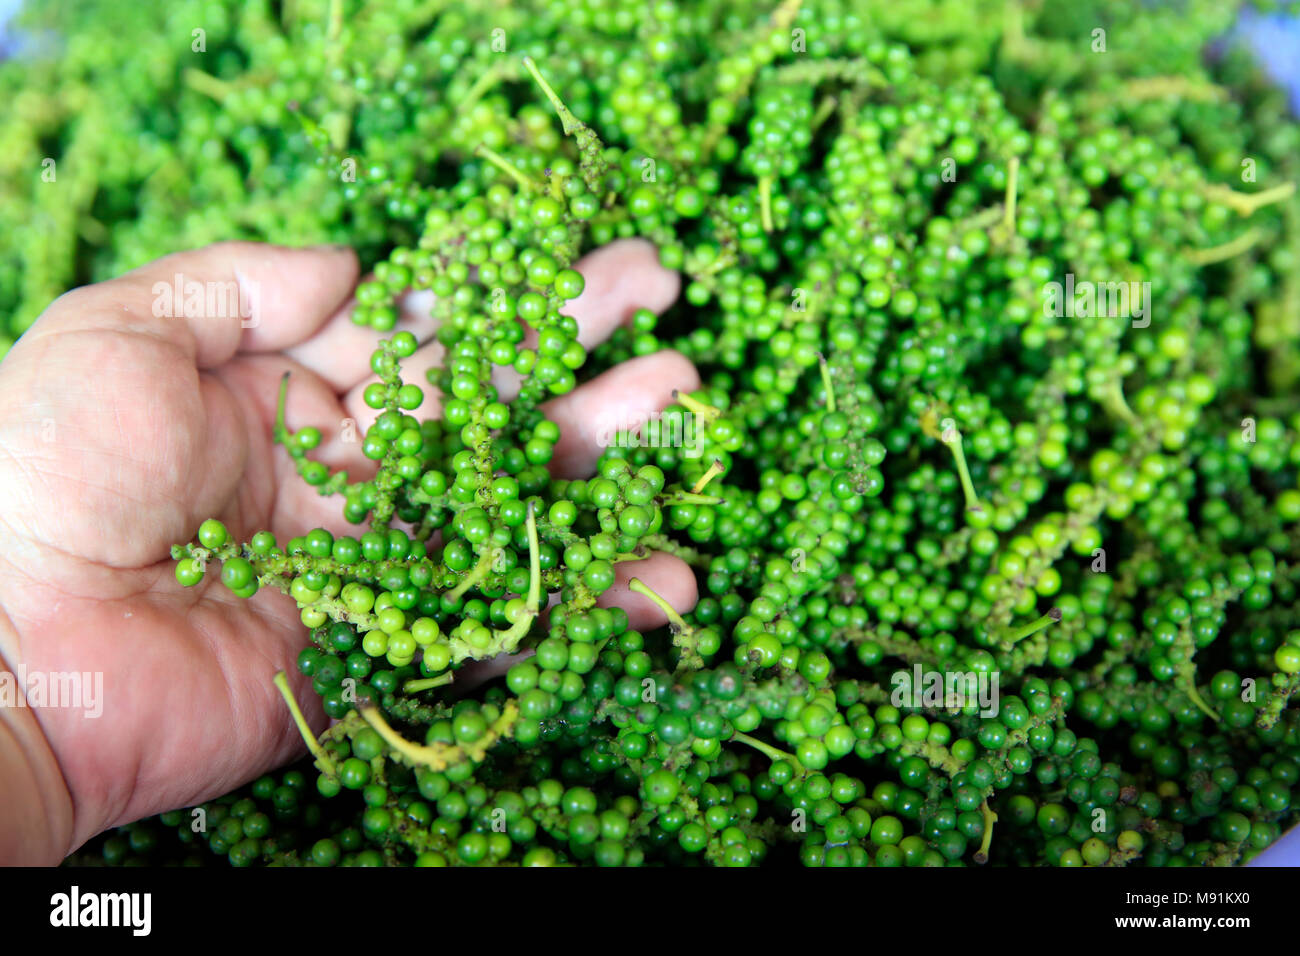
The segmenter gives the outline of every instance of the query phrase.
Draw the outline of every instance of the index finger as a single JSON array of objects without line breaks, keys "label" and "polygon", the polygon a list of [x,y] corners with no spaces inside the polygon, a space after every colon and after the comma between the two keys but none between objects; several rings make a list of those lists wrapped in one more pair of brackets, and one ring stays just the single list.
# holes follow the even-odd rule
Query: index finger
[{"label": "index finger", "polygon": [[[336,247],[298,249],[251,242],[223,242],[199,249],[174,253],[104,283],[71,291],[56,301],[27,333],[34,338],[61,332],[98,330],[143,333],[178,347],[200,370],[221,366],[238,352],[277,352],[311,336],[347,299],[355,285],[359,265],[351,249]],[[78,307],[82,299],[95,303],[93,308]],[[114,302],[111,310],[100,307],[105,300]]]}]

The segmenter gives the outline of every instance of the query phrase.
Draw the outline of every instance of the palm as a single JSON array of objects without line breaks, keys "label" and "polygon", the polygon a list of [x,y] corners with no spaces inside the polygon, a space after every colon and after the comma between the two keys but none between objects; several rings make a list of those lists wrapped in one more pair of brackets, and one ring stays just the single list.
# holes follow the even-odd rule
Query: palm
[{"label": "palm", "polygon": [[[299,479],[288,457],[271,439],[280,376],[291,370],[289,425],[316,424],[327,436],[316,456],[357,476],[368,464],[332,428],[351,416],[364,429],[367,411],[357,399],[369,373],[354,346],[368,335],[331,315],[339,304],[335,261],[328,264],[276,325],[248,332],[159,326],[142,335],[138,299],[150,273],[79,291],[57,302],[5,360],[0,381],[0,408],[23,410],[0,421],[1,560],[0,601],[20,636],[17,649],[0,648],[6,660],[21,660],[28,673],[103,674],[102,716],[90,718],[83,706],[36,711],[75,802],[77,843],[106,826],[212,798],[296,756],[304,747],[270,678],[279,670],[290,671],[298,698],[317,730],[326,723],[316,698],[292,666],[305,632],[292,599],[267,590],[246,602],[209,577],[196,588],[183,589],[176,584],[170,546],[191,539],[201,520],[216,515],[241,539],[267,528],[281,541],[315,526],[347,534],[338,499],[323,499]],[[661,566],[660,587],[679,594],[694,587],[684,568]],[[660,387],[691,386],[679,368],[646,369]],[[284,281],[284,263],[276,262],[276,281]],[[608,406],[607,396],[591,395],[587,400]],[[585,450],[570,448],[576,467]],[[581,389],[565,399],[583,402]]]},{"label": "palm", "polygon": [[[8,512],[18,517],[20,565],[26,593],[15,605],[28,611],[41,636],[23,647],[28,671],[105,674],[102,717],[89,719],[77,708],[43,711],[42,722],[74,794],[84,786],[105,788],[99,797],[110,819],[132,819],[160,808],[194,805],[290,758],[301,747],[270,679],[277,670],[290,668],[304,635],[292,600],[275,592],[245,602],[211,580],[192,590],[177,587],[168,548],[191,537],[202,518],[216,514],[243,534],[268,527],[279,535],[319,524],[319,504],[299,492],[300,482],[270,440],[270,417],[261,397],[276,394],[278,369],[269,357],[237,357],[217,369],[201,374],[166,343],[116,330],[86,332],[72,345],[53,335],[34,342],[30,374],[64,383],[38,422],[49,440],[29,459],[0,460],[0,487],[24,489],[27,498]],[[319,726],[324,721],[314,695],[298,693]]]}]

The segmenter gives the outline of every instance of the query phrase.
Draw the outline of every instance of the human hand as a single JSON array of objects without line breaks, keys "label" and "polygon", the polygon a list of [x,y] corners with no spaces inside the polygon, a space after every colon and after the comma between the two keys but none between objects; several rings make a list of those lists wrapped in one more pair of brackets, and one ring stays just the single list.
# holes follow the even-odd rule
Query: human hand
[{"label": "human hand", "polygon": [[[51,305],[0,365],[0,671],[44,675],[71,672],[102,676],[102,715],[71,707],[0,708],[0,801],[17,808],[0,821],[0,861],[53,863],[105,828],[218,796],[293,758],[306,748],[270,678],[286,670],[314,728],[327,725],[309,683],[293,666],[306,635],[293,599],[267,591],[245,601],[211,579],[189,590],[176,584],[170,546],[191,539],[202,520],[217,516],[241,540],[265,528],[282,541],[318,526],[340,535],[358,531],[342,519],[341,498],[323,498],[299,479],[288,455],[271,442],[279,381],[291,372],[286,419],[291,430],[315,424],[324,438],[312,457],[361,481],[376,469],[342,433],[348,418],[362,435],[376,414],[361,401],[376,335],[349,320],[358,264],[350,249],[288,249],[249,243],[226,243],[166,257],[114,280],[72,291]],[[669,404],[673,390],[698,387],[696,372],[680,354],[663,352],[627,362],[547,404],[563,434],[550,468],[564,478],[589,474],[600,452],[595,436]],[[586,290],[564,310],[578,320],[584,347],[602,341],[639,306],[662,311],[678,294],[679,277],[659,266],[653,247],[639,240],[613,243],[579,262]],[[657,607],[626,588],[633,573],[679,609],[694,605],[697,585],[688,567],[671,555],[657,554],[634,565],[618,564],[618,584],[602,597],[627,609],[632,627],[647,629],[665,621]],[[172,285],[179,274],[186,282],[237,283],[254,303],[253,317],[155,317],[155,284]],[[422,383],[441,355],[426,297],[409,295],[400,321],[423,345],[403,366],[405,379]],[[433,415],[437,391],[427,386],[421,416]],[[20,833],[24,821],[43,820],[48,833]],[[497,384],[505,401],[517,384],[503,375]]]}]

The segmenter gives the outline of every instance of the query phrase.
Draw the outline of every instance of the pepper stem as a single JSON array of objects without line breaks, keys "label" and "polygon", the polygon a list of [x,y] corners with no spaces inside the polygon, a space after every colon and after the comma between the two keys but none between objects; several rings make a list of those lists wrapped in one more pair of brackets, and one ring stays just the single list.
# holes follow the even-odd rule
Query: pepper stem
[{"label": "pepper stem", "polygon": [[1006,643],[1013,644],[1029,637],[1053,623],[1061,621],[1062,613],[1058,607],[1052,607],[1048,612],[1033,622],[1007,634],[1003,639]]},{"label": "pepper stem", "polygon": [[1260,208],[1283,201],[1295,193],[1296,185],[1291,181],[1256,193],[1243,193],[1221,184],[1208,184],[1202,187],[1201,192],[1208,199],[1227,205],[1243,217],[1251,215]]},{"label": "pepper stem", "polygon": [[502,75],[497,66],[493,65],[487,69],[480,75],[457,108],[463,113],[468,111],[482,96],[502,79]]},{"label": "pepper stem", "polygon": [[340,38],[342,31],[344,15],[342,0],[330,0],[328,11],[326,46],[328,59],[331,64],[337,64],[341,53]]},{"label": "pepper stem", "polygon": [[541,590],[540,549],[533,502],[529,501],[526,523],[529,546],[530,578],[528,593],[526,600],[527,608],[507,630],[500,633],[497,639],[500,646],[513,650],[518,641],[525,635],[540,612]]},{"label": "pepper stem", "polygon": [[526,523],[526,528],[529,546],[530,574],[530,580],[527,598],[528,603],[533,612],[538,613],[540,602],[540,585],[541,579],[539,542],[535,514],[534,504],[530,501],[528,507]]},{"label": "pepper stem", "polygon": [[329,776],[337,777],[337,769],[327,753],[311,730],[290,688],[284,671],[278,671],[273,678],[273,682],[287,704],[293,719],[309,750]]},{"label": "pepper stem", "polygon": [[979,850],[975,853],[973,858],[975,862],[982,865],[988,862],[994,824],[998,819],[998,815],[989,807],[986,799],[981,804],[980,808],[984,823],[984,832]]},{"label": "pepper stem", "polygon": [[821,378],[826,392],[827,410],[830,412],[836,412],[836,401],[829,366],[823,354],[819,352],[817,353]]},{"label": "pepper stem", "polygon": [[281,377],[277,402],[276,418],[273,428],[273,437],[276,443],[288,445],[290,437],[286,424],[287,391],[290,375],[290,371],[285,371]]},{"label": "pepper stem", "polygon": [[700,494],[711,481],[715,477],[723,472],[724,468],[722,461],[716,458],[702,477],[693,485],[691,492],[693,494]]},{"label": "pepper stem", "polygon": [[479,144],[475,149],[476,153],[510,176],[523,188],[530,191],[536,191],[540,188],[538,184],[521,171],[513,164],[502,156],[483,144]]},{"label": "pepper stem", "polygon": [[1179,682],[1182,689],[1199,709],[1217,723],[1221,721],[1221,716],[1209,706],[1200,694],[1196,687],[1194,677],[1189,675],[1187,679]]},{"label": "pepper stem", "polygon": [[375,730],[392,749],[413,764],[427,766],[435,770],[441,770],[462,759],[483,760],[487,750],[513,726],[518,717],[518,706],[511,700],[505,704],[499,717],[478,741],[460,746],[442,744],[428,745],[419,745],[405,739],[390,726],[376,707],[368,706],[360,709],[360,715],[371,728]]},{"label": "pepper stem", "polygon": [[1123,392],[1122,385],[1118,377],[1114,377],[1109,382],[1103,397],[1103,407],[1113,416],[1129,424],[1137,424],[1137,419],[1127,402]]},{"label": "pepper stem", "polygon": [[450,671],[443,674],[430,678],[410,680],[404,683],[402,688],[404,693],[412,694],[450,684],[454,682],[454,672]]},{"label": "pepper stem", "polygon": [[183,79],[187,86],[219,102],[223,101],[236,87],[229,81],[222,80],[204,71],[194,68],[188,68],[184,71]]},{"label": "pepper stem", "polygon": [[444,749],[418,745],[407,740],[395,731],[386,721],[375,707],[365,707],[360,712],[362,717],[371,728],[375,730],[390,747],[416,764],[424,764],[438,768],[447,764],[447,755]]},{"label": "pepper stem", "polygon": [[684,491],[679,491],[665,498],[663,504],[668,505],[695,504],[700,505],[715,505],[721,503],[723,499],[716,496],[689,493]]},{"label": "pepper stem", "polygon": [[761,740],[738,731],[732,734],[731,740],[748,745],[762,753],[774,762],[779,761],[785,761],[793,765],[799,775],[804,774],[804,769],[795,756],[770,745]]},{"label": "pepper stem", "polygon": [[456,600],[474,586],[483,580],[491,568],[499,549],[490,546],[483,554],[475,566],[464,579],[455,586],[447,595],[451,600]]},{"label": "pepper stem", "polygon": [[953,456],[965,498],[967,511],[982,511],[983,507],[976,492],[965,455],[961,433],[954,426],[944,431],[942,439],[948,446]]},{"label": "pepper stem", "polygon": [[1223,102],[1229,95],[1224,88],[1214,84],[1181,76],[1152,76],[1129,80],[1122,88],[1121,97],[1125,100],[1147,100],[1171,97],[1198,102]]},{"label": "pepper stem", "polygon": [[771,198],[772,176],[761,176],[758,181],[758,191],[760,206],[761,223],[764,231],[770,233],[774,228],[772,213]]},{"label": "pepper stem", "polygon": [[673,628],[678,631],[684,631],[689,629],[689,625],[671,605],[637,578],[632,578],[628,586],[630,590],[647,598],[657,605],[667,616]]},{"label": "pepper stem", "polygon": [[826,122],[835,111],[838,106],[838,99],[833,95],[827,94],[820,103],[815,113],[811,123],[811,128],[815,131]]},{"label": "pepper stem", "polygon": [[672,398],[694,414],[704,419],[706,423],[711,421],[721,415],[721,410],[705,403],[675,388],[672,392]]},{"label": "pepper stem", "polygon": [[1252,228],[1240,236],[1226,243],[1207,248],[1187,250],[1185,254],[1194,265],[1201,266],[1212,264],[1232,258],[1246,251],[1258,243],[1263,237],[1263,233],[1258,228]]},{"label": "pepper stem", "polygon": [[525,67],[539,85],[544,93],[555,109],[566,135],[571,135],[579,129],[580,123],[550,85],[539,72],[532,57],[524,56],[523,61]]}]

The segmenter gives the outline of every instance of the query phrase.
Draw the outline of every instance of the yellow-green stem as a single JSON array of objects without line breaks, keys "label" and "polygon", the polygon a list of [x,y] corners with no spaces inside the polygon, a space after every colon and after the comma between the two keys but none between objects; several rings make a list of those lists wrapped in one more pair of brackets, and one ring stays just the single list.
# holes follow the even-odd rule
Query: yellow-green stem
[{"label": "yellow-green stem", "polygon": [[731,740],[748,745],[769,757],[773,762],[780,761],[786,761],[794,767],[797,774],[802,776],[804,769],[795,756],[751,736],[738,731],[733,733]]},{"label": "yellow-green stem", "polygon": [[1118,377],[1114,377],[1109,381],[1104,397],[1104,407],[1112,415],[1129,424],[1135,424],[1138,420],[1128,404],[1122,390],[1122,385]]},{"label": "yellow-green stem", "polygon": [[1182,689],[1199,709],[1217,723],[1221,721],[1221,716],[1209,706],[1207,702],[1203,699],[1196,687],[1194,677],[1190,675],[1184,682],[1180,682]]},{"label": "yellow-green stem", "polygon": [[273,682],[287,704],[293,719],[309,750],[329,776],[337,776],[337,770],[334,764],[311,730],[288,684],[287,677],[284,671],[278,671],[273,678]]},{"label": "yellow-green stem", "polygon": [[657,605],[664,613],[674,628],[679,631],[689,630],[689,625],[673,607],[665,600],[637,578],[632,578],[629,584],[629,590],[642,595]]},{"label": "yellow-green stem", "polygon": [[706,505],[715,505],[721,503],[723,499],[716,496],[697,494],[679,491],[664,499],[664,504],[669,505],[691,504]]},{"label": "yellow-green stem", "polygon": [[525,67],[542,89],[544,94],[552,104],[562,124],[563,129],[566,135],[571,135],[580,127],[580,123],[537,69],[534,60],[529,56],[524,56],[523,61]]},{"label": "yellow-green stem", "polygon": [[838,105],[838,99],[833,95],[828,94],[822,100],[812,120],[811,127],[813,131],[819,129],[834,112]]},{"label": "yellow-green stem", "polygon": [[395,731],[386,721],[375,707],[365,707],[360,712],[362,717],[381,737],[391,748],[405,756],[415,764],[434,764],[445,756],[440,750],[415,744],[407,740]]},{"label": "yellow-green stem", "polygon": [[1004,642],[1014,644],[1029,637],[1053,623],[1058,622],[1061,618],[1061,612],[1059,608],[1053,607],[1050,611],[1029,624],[1011,632],[1003,638]]},{"label": "yellow-green stem", "polygon": [[183,74],[185,85],[221,103],[234,89],[234,85],[229,82],[222,80],[204,71],[194,68],[187,68]]},{"label": "yellow-green stem", "polygon": [[1229,95],[1224,88],[1207,82],[1182,76],[1152,76],[1139,78],[1126,82],[1123,87],[1122,99],[1128,101],[1158,99],[1172,96],[1177,98],[1201,102],[1223,102]]},{"label": "yellow-green stem", "polygon": [[447,594],[447,598],[454,601],[484,579],[490,570],[497,553],[497,548],[489,547],[483,554],[475,566],[460,583]]},{"label": "yellow-green stem", "polygon": [[1228,206],[1243,217],[1251,215],[1260,208],[1283,201],[1295,193],[1296,185],[1291,181],[1275,187],[1254,193],[1243,193],[1221,184],[1210,184],[1203,187],[1201,191],[1207,198]]},{"label": "yellow-green stem", "polygon": [[502,156],[483,144],[479,144],[476,148],[475,152],[510,176],[523,188],[529,191],[537,191],[541,188],[538,183],[533,180]]},{"label": "yellow-green stem", "polygon": [[964,451],[961,433],[953,429],[955,436],[951,441],[946,441],[954,458],[965,499],[967,510],[976,511],[982,511],[983,507],[975,490]]},{"label": "yellow-green stem", "polygon": [[692,413],[704,419],[706,423],[710,422],[721,414],[721,410],[698,400],[686,393],[673,389],[672,398]]},{"label": "yellow-green stem", "polygon": [[502,77],[499,67],[494,64],[482,73],[458,105],[458,111],[464,114],[489,90],[499,82]]},{"label": "yellow-green stem", "polygon": [[826,394],[827,410],[832,413],[836,411],[836,405],[834,391],[828,364],[823,354],[819,352],[818,357],[820,373]]},{"label": "yellow-green stem", "polygon": [[341,53],[340,40],[343,23],[343,5],[342,0],[330,0],[328,12],[327,34],[326,39],[328,60],[332,64],[337,65]]},{"label": "yellow-green stem", "polygon": [[724,469],[723,463],[716,458],[702,477],[696,482],[692,488],[691,494],[700,494],[711,481],[715,477],[722,473]]},{"label": "yellow-green stem", "polygon": [[281,377],[277,401],[277,409],[275,423],[273,427],[273,436],[278,443],[287,445],[289,438],[286,420],[287,391],[290,374],[287,370]]},{"label": "yellow-green stem", "polygon": [[409,680],[403,684],[403,692],[409,694],[415,693],[451,684],[455,679],[454,672],[449,671],[443,674],[433,677],[421,679]]},{"label": "yellow-green stem", "polygon": [[1259,242],[1263,237],[1263,233],[1258,229],[1252,228],[1235,239],[1219,245],[1202,249],[1187,250],[1186,256],[1195,266],[1205,266],[1230,259],[1248,250]]},{"label": "yellow-green stem", "polygon": [[983,800],[980,807],[984,823],[984,831],[980,846],[973,858],[976,863],[983,864],[988,862],[994,823],[998,820],[998,816],[988,805],[987,800]]},{"label": "yellow-green stem", "polygon": [[528,505],[526,524],[529,547],[530,579],[525,610],[508,630],[500,633],[498,640],[499,645],[512,652],[517,644],[526,634],[540,613],[541,590],[540,550],[533,502]]},{"label": "yellow-green stem", "polygon": [[529,550],[530,572],[529,588],[527,598],[528,606],[534,614],[539,613],[541,596],[540,591],[541,578],[540,561],[540,548],[535,515],[534,504],[529,501],[526,522],[526,527]]}]

